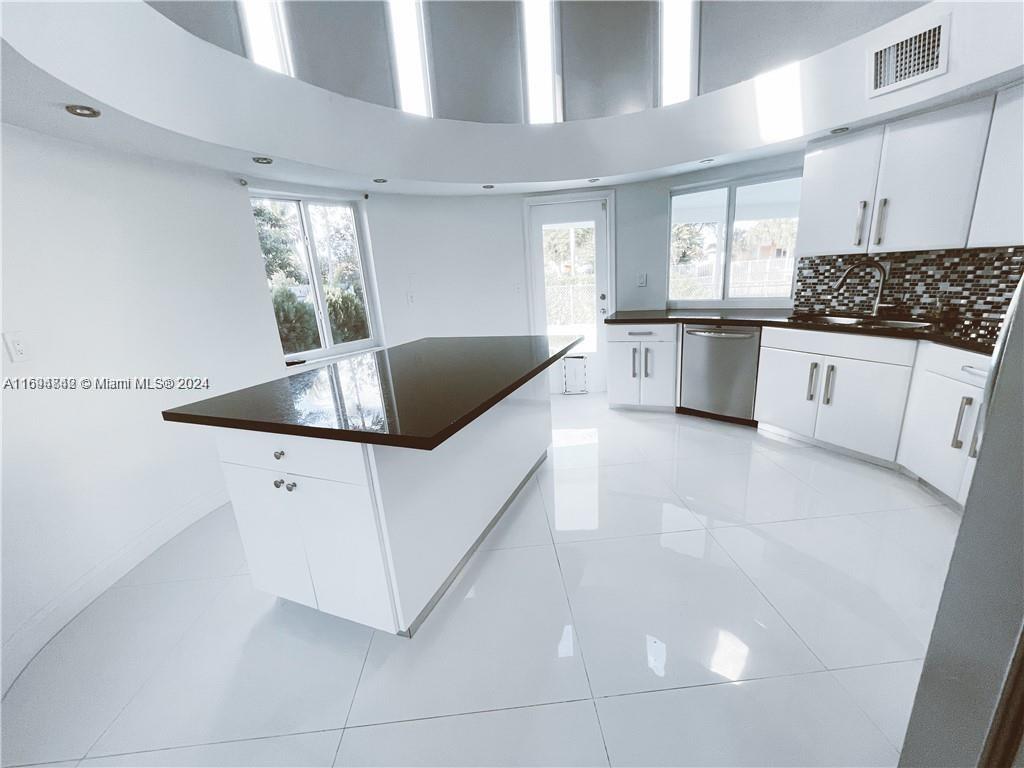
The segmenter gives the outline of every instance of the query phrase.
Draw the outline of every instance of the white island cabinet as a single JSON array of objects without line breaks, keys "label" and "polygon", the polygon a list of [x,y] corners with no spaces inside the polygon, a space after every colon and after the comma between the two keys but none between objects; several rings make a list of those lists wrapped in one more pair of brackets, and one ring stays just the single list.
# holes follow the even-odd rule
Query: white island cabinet
[{"label": "white island cabinet", "polygon": [[424,339],[380,351],[359,353],[299,374],[163,412],[166,420],[213,427],[252,580],[262,590],[327,613],[393,633],[411,635],[545,455],[551,436],[550,396],[544,371],[580,340],[554,347],[547,336]]}]

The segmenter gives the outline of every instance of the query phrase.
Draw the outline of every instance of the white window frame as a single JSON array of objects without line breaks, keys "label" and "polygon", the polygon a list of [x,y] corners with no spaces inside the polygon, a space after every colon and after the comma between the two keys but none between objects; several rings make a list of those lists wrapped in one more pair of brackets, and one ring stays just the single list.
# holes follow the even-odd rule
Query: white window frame
[{"label": "white window frame", "polygon": [[[305,258],[315,299],[314,308],[323,347],[317,349],[283,355],[287,364],[294,365],[337,357],[355,352],[382,347],[384,343],[375,275],[369,246],[368,221],[363,199],[355,196],[330,197],[288,193],[250,188],[250,200],[271,200],[296,203],[299,209],[300,234],[305,248]],[[352,209],[355,228],[355,248],[360,267],[369,335],[367,339],[349,342],[333,343],[333,336],[326,310],[326,303],[312,229],[308,211],[308,204],[348,206]]]},{"label": "white window frame", "polygon": [[[668,246],[665,263],[666,269],[666,307],[670,309],[716,309],[720,308],[781,309],[793,307],[796,276],[798,271],[796,255],[789,297],[728,298],[728,292],[732,253],[733,230],[735,218],[737,188],[769,182],[803,177],[801,168],[795,168],[768,174],[740,177],[726,181],[710,182],[673,188],[670,192],[668,203]],[[676,195],[727,189],[722,291],[721,297],[713,299],[674,299],[670,297],[671,264],[672,200]]]}]

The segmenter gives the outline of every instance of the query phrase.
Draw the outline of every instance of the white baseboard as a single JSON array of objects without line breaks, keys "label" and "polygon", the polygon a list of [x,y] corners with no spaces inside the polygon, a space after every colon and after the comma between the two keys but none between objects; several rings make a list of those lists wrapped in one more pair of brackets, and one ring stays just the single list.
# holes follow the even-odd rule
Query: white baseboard
[{"label": "white baseboard", "polygon": [[191,524],[229,501],[227,491],[222,488],[195,498],[176,513],[168,516],[145,531],[115,554],[86,572],[72,585],[25,621],[2,646],[2,687],[5,695],[19,674],[32,659],[66,624],[117,581],[157,549]]}]

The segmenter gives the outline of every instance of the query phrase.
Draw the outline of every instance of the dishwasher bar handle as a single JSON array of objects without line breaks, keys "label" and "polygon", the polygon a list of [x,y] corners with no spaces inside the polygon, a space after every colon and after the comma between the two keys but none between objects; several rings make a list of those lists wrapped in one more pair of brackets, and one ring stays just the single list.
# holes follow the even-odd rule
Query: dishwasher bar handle
[{"label": "dishwasher bar handle", "polygon": [[721,331],[688,330],[685,334],[695,336],[711,338],[724,338],[747,339],[755,337],[753,333]]}]

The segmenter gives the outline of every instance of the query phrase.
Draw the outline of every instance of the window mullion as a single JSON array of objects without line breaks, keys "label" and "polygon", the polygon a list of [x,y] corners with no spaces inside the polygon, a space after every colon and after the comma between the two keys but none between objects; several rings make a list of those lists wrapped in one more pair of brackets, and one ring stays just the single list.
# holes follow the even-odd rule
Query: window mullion
[{"label": "window mullion", "polygon": [[317,315],[324,349],[328,349],[334,346],[333,334],[331,329],[327,304],[322,282],[318,255],[312,234],[312,229],[307,206],[304,201],[299,201],[300,216],[309,267],[316,300]]},{"label": "window mullion", "polygon": [[731,268],[734,223],[737,185],[728,185],[726,222],[725,243],[723,258],[723,276],[720,300],[724,301],[730,298],[729,291],[729,284]]}]

